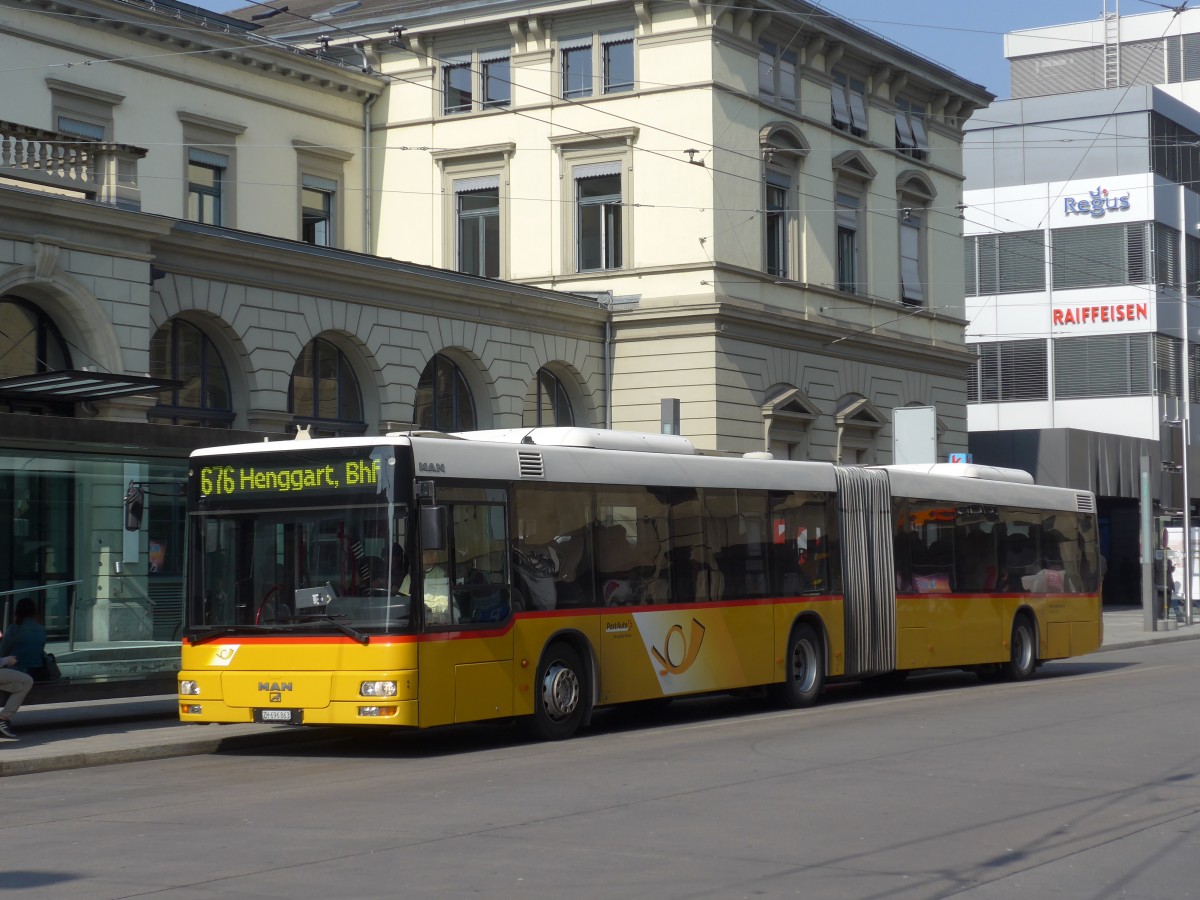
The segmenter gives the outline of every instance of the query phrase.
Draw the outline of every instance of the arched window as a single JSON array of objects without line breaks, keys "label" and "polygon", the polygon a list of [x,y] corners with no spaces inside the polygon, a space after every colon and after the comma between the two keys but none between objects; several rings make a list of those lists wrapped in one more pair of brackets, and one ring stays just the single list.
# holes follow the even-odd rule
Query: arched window
[{"label": "arched window", "polygon": [[[35,305],[17,297],[0,297],[0,380],[37,375],[48,372],[61,372],[72,368],[70,355],[66,341],[51,318]],[[73,415],[74,405],[71,399],[53,396],[53,391],[38,397],[36,392],[7,396],[0,403],[0,412],[35,412],[39,414]]]},{"label": "arched window", "polygon": [[176,424],[228,427],[236,417],[232,409],[230,384],[226,368],[215,346],[203,331],[183,319],[172,319],[155,333],[150,342],[150,375],[154,377],[182,381],[184,386],[159,392],[157,406],[148,414],[151,420]]},{"label": "arched window", "polygon": [[70,356],[65,340],[51,319],[36,306],[16,297],[0,297],[0,377],[12,377],[71,369]]},{"label": "arched window", "polygon": [[542,368],[538,372],[526,397],[523,415],[523,426],[531,427],[573,426],[575,422],[573,409],[568,395],[561,381],[548,368]]},{"label": "arched window", "polygon": [[421,429],[451,432],[474,430],[477,426],[474,403],[465,377],[460,368],[449,358],[437,353],[426,367],[418,384],[414,413],[414,423]]},{"label": "arched window", "polygon": [[360,389],[347,357],[329,341],[315,337],[302,351],[293,370],[289,390],[289,410],[295,415],[298,424],[310,422],[317,424],[316,432],[322,436],[363,433],[366,428]]}]

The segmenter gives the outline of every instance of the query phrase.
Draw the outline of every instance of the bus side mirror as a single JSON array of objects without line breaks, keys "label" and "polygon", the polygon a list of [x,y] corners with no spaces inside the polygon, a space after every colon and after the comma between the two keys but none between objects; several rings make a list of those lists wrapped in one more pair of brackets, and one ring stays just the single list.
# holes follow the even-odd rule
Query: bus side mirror
[{"label": "bus side mirror", "polygon": [[419,511],[420,540],[422,549],[444,549],[446,545],[447,519],[447,509],[443,506],[422,506]]},{"label": "bus side mirror", "polygon": [[124,526],[126,531],[134,532],[139,531],[141,527],[144,508],[144,491],[140,485],[131,481],[124,497]]}]

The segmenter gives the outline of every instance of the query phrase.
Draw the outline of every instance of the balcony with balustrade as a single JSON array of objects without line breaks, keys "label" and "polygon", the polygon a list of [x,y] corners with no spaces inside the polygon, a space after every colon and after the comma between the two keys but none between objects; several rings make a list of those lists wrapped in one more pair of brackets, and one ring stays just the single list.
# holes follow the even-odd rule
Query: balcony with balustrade
[{"label": "balcony with balustrade", "polygon": [[0,120],[0,182],[76,197],[129,210],[141,210],[141,201],[137,178],[137,163],[149,151],[135,146],[94,140]]}]

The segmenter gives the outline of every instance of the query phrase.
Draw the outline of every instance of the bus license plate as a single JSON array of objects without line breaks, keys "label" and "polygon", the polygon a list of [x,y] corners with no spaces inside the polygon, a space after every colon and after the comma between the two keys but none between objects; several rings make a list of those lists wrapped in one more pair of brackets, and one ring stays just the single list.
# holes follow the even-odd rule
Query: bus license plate
[{"label": "bus license plate", "polygon": [[256,722],[267,724],[301,724],[302,718],[301,710],[296,709],[257,709],[255,713]]}]

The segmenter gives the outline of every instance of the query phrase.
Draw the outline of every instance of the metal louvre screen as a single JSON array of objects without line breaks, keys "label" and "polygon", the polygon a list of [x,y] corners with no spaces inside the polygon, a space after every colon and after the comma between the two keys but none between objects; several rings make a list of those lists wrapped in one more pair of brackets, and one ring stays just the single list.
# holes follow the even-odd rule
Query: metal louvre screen
[{"label": "metal louvre screen", "polygon": [[1151,391],[1151,334],[1121,335],[1117,334],[1061,338],[1054,340],[1055,368],[1055,394],[1059,398],[1149,395]]},{"label": "metal louvre screen", "polygon": [[1154,222],[1153,227],[1155,274],[1155,282],[1177,288],[1179,284],[1178,250],[1179,232],[1171,227],[1159,222]]},{"label": "metal louvre screen", "polygon": [[1120,48],[1120,59],[1121,85],[1126,86],[1134,84],[1161,84],[1166,79],[1164,41],[1157,39],[1121,43]]},{"label": "metal louvre screen", "polygon": [[848,676],[862,676],[886,673],[895,670],[897,635],[894,556],[892,533],[890,493],[887,471],[837,467],[836,473],[843,581],[845,628],[845,671]]},{"label": "metal louvre screen", "polygon": [[968,402],[998,402],[1048,399],[1048,364],[1045,340],[1040,339],[1015,341],[991,342],[976,345],[980,360],[968,376]]},{"label": "metal louvre screen", "polygon": [[1147,268],[1146,236],[1147,222],[1125,224],[1097,225],[1052,230],[1052,282],[1054,290],[1142,283],[1146,282]]},{"label": "metal louvre screen", "polygon": [[1104,87],[1104,63],[1103,48],[1098,46],[1013,58],[1010,65],[1012,99],[1100,89]]},{"label": "metal louvre screen", "polygon": [[1175,397],[1181,396],[1182,388],[1182,343],[1179,339],[1166,335],[1154,334],[1156,381],[1155,390],[1157,394]]},{"label": "metal louvre screen", "polygon": [[[1042,291],[1045,287],[1044,238],[1042,230],[976,236],[966,239],[967,295],[971,296]],[[975,256],[976,252],[978,259],[977,278]]]}]

